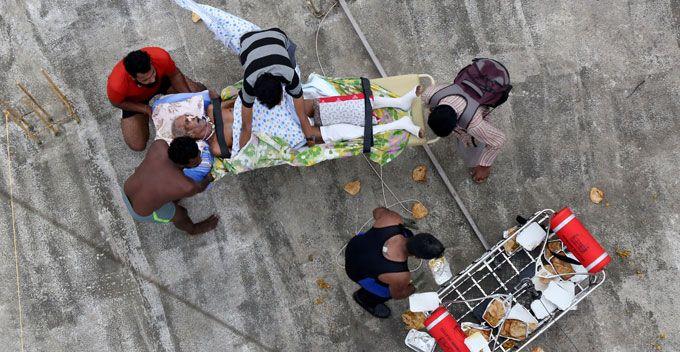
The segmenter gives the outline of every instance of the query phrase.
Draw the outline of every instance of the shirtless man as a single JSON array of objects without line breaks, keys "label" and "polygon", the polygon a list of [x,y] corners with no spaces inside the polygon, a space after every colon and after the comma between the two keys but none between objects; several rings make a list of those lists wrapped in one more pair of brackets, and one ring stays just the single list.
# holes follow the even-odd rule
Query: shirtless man
[{"label": "shirtless man", "polygon": [[175,227],[186,232],[190,235],[196,235],[207,232],[215,228],[219,219],[215,214],[198,223],[193,223],[189,217],[186,209],[177,203],[181,199],[190,197],[205,190],[212,180],[210,176],[200,183],[194,182],[183,174],[182,169],[194,167],[201,163],[201,159],[199,151],[195,141],[187,137],[174,139],[169,147],[165,141],[159,140],[152,143],[143,162],[136,168],[134,173],[125,181],[123,189],[123,199],[129,212],[135,220],[142,222],[173,223]]}]

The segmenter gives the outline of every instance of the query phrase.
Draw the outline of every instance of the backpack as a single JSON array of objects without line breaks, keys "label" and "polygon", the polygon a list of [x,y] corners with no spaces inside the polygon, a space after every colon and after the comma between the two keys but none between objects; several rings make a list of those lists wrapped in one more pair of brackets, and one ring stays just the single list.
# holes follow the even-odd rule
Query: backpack
[{"label": "backpack", "polygon": [[428,103],[429,107],[435,107],[444,98],[451,95],[458,95],[464,98],[467,103],[464,112],[458,116],[458,125],[466,129],[471,121],[477,109],[481,106],[492,108],[496,108],[502,104],[507,100],[512,87],[509,74],[505,66],[496,60],[485,58],[475,58],[472,63],[461,70],[455,78],[454,83],[436,92],[430,99]]}]

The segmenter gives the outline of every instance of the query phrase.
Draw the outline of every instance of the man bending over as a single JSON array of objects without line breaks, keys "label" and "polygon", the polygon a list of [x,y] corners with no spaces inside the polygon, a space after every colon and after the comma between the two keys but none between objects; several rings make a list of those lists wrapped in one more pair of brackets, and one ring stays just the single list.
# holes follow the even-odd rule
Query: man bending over
[{"label": "man bending over", "polygon": [[183,174],[182,169],[195,167],[201,163],[201,157],[195,141],[187,137],[174,139],[169,147],[164,140],[158,140],[152,143],[145,158],[132,175],[125,181],[123,189],[123,199],[129,212],[135,220],[142,222],[173,223],[175,227],[186,232],[190,235],[197,235],[215,229],[219,219],[214,214],[199,223],[193,223],[189,217],[186,209],[177,203],[181,199],[190,197],[205,190],[212,180],[211,176],[206,177],[201,183],[194,182]]},{"label": "man bending over", "polygon": [[381,207],[373,210],[373,216],[375,220],[373,227],[363,234],[359,234],[351,239],[347,245],[345,252],[345,267],[348,277],[361,286],[353,295],[353,300],[373,316],[384,319],[390,316],[391,310],[384,303],[391,299],[405,299],[415,292],[415,288],[411,283],[411,277],[407,264],[407,259],[411,256],[427,260],[440,257],[445,249],[442,243],[430,234],[420,233],[415,235],[405,227],[403,218],[397,213],[386,208]]},{"label": "man bending over", "polygon": [[132,52],[116,64],[108,79],[107,86],[107,94],[111,103],[122,110],[121,128],[125,143],[134,151],[143,151],[149,138],[149,119],[152,113],[149,100],[157,94],[192,92],[202,91],[206,89],[205,85],[193,81],[182,74],[167,51],[158,47],[147,47]]}]

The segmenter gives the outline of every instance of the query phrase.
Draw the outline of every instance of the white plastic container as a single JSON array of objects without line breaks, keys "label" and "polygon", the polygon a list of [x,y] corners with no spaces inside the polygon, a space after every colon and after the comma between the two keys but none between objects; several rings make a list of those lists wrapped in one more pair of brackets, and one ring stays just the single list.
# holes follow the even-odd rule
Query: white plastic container
[{"label": "white plastic container", "polygon": [[546,232],[541,226],[534,222],[525,228],[517,235],[516,240],[522,247],[529,251],[533,250],[541,244],[546,236]]},{"label": "white plastic container", "polygon": [[531,304],[531,309],[537,319],[541,320],[549,316],[553,312],[557,309],[557,306],[555,305],[544,297],[542,297],[538,300],[534,300]]},{"label": "white plastic container", "polygon": [[411,329],[405,338],[405,342],[406,346],[417,352],[432,352],[435,350],[436,342],[434,338],[427,333],[423,332],[413,329]]},{"label": "white plastic container", "polygon": [[449,263],[444,256],[439,258],[432,259],[428,261],[428,266],[430,269],[437,284],[440,285],[444,284],[452,278],[452,275]]},{"label": "white plastic container", "polygon": [[550,301],[554,304],[561,310],[566,310],[570,306],[574,299],[575,295],[575,287],[574,283],[567,281],[561,281],[559,282],[550,282],[547,289],[543,291],[543,297]]},{"label": "white plastic container", "polygon": [[409,296],[409,310],[413,312],[429,312],[433,311],[440,306],[440,302],[439,297],[436,292],[426,292],[424,293],[416,293]]},{"label": "white plastic container", "polygon": [[492,352],[488,345],[489,343],[481,333],[477,332],[466,338],[464,342],[466,346],[470,352]]}]

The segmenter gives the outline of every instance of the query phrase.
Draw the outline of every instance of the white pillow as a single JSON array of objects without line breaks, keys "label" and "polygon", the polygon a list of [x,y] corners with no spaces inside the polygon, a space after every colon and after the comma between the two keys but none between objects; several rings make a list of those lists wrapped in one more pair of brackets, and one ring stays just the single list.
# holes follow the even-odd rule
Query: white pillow
[{"label": "white pillow", "polygon": [[182,101],[170,103],[160,103],[153,109],[152,118],[156,131],[156,140],[162,139],[169,143],[173,140],[172,130],[172,124],[177,117],[187,114],[194,116],[204,116],[204,101],[202,96],[198,95]]}]

